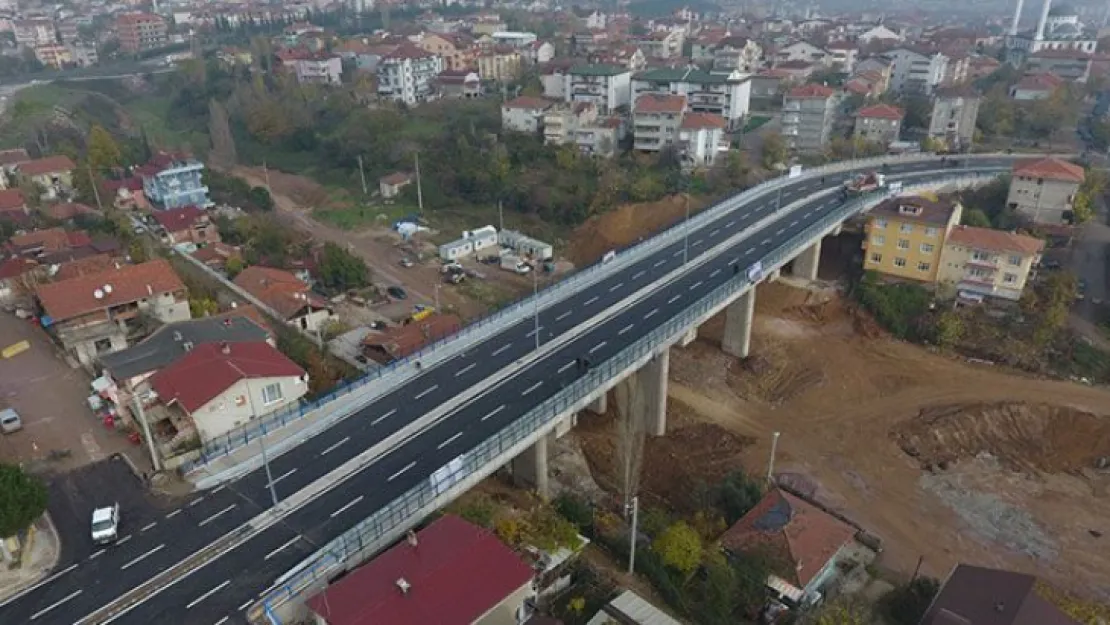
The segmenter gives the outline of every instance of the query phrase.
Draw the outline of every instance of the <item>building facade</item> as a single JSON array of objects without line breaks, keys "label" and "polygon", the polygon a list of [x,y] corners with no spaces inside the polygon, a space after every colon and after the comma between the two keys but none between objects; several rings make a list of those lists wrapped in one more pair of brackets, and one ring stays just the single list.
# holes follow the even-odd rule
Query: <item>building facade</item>
[{"label": "building facade", "polygon": [[973,142],[981,98],[971,88],[960,87],[938,89],[934,95],[928,131],[928,137],[944,142],[950,150],[963,151],[970,148]]},{"label": "building facade", "polygon": [[949,232],[959,223],[963,207],[955,201],[936,201],[922,197],[896,197],[884,201],[869,212],[866,229],[864,269],[897,278],[933,284],[937,281],[942,251]]},{"label": "building facade", "polygon": [[880,104],[861,108],[857,113],[854,128],[854,135],[867,141],[887,145],[899,139],[904,114],[901,109],[887,104]]},{"label": "building facade", "polygon": [[496,46],[478,56],[478,73],[482,80],[498,82],[506,82],[514,80],[520,74],[522,67],[522,58],[519,50],[508,46]]},{"label": "building facade", "polygon": [[782,135],[789,148],[800,151],[820,151],[825,148],[829,140],[835,118],[837,99],[832,88],[821,85],[802,85],[788,91],[783,100],[782,123]]},{"label": "building facade", "polygon": [[1033,237],[1004,231],[956,225],[949,234],[943,247],[937,279],[939,283],[955,289],[961,297],[999,298],[1012,301],[1019,301],[1033,268],[1039,263],[1045,242]]},{"label": "building facade", "polygon": [[501,105],[502,127],[510,131],[532,134],[537,134],[541,130],[545,114],[553,105],[551,101],[529,96],[521,96]]},{"label": "building facade", "polygon": [[163,154],[155,157],[154,162],[137,169],[142,180],[144,196],[156,207],[162,209],[174,209],[189,206],[210,207],[212,203],[208,196],[208,188],[203,181],[204,164],[196,159]]},{"label": "building facade", "polygon": [[676,69],[662,68],[638,73],[632,79],[632,98],[637,99],[644,94],[672,94],[686,96],[688,109],[695,112],[708,113],[724,118],[729,129],[741,127],[749,112],[752,88],[751,76],[738,71],[709,73],[695,69]]},{"label": "building facade", "polygon": [[1007,198],[1007,206],[1036,223],[1053,224],[1062,224],[1071,223],[1073,219],[1072,211],[1076,194],[1085,179],[1085,172],[1082,167],[1056,158],[1029,159],[1020,161],[1013,166],[1010,186]]},{"label": "building facade", "polygon": [[647,152],[658,152],[675,143],[677,139],[677,132],[687,108],[686,96],[674,95],[644,94],[637,97],[633,111],[634,149]]},{"label": "building facade", "polygon": [[164,19],[160,16],[147,13],[128,13],[119,16],[116,21],[117,35],[119,39],[121,50],[132,54],[163,47],[169,43],[167,25]]},{"label": "building facade", "polygon": [[378,68],[378,95],[411,106],[436,99],[438,95],[436,88],[436,79],[444,68],[443,58],[409,44],[400,46],[397,50],[383,58]]},{"label": "building facade", "polygon": [[883,56],[891,62],[891,89],[899,94],[910,94],[931,95],[936,88],[944,81],[947,64],[947,59],[942,53],[921,53],[904,47],[884,52]]},{"label": "building facade", "polygon": [[631,105],[631,71],[623,67],[604,65],[586,65],[572,68],[565,76],[566,85],[564,90],[566,101],[571,103],[586,102],[594,104],[601,114],[610,115],[619,108]]}]

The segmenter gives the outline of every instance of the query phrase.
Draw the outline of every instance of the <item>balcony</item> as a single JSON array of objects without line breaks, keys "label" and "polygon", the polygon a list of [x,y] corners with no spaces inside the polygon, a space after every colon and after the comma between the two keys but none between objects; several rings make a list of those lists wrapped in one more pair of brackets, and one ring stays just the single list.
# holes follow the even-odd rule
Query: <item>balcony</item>
[{"label": "balcony", "polygon": [[972,258],[966,261],[965,265],[969,267],[981,268],[992,272],[998,270],[999,264],[997,260],[993,260],[985,259],[981,260]]}]

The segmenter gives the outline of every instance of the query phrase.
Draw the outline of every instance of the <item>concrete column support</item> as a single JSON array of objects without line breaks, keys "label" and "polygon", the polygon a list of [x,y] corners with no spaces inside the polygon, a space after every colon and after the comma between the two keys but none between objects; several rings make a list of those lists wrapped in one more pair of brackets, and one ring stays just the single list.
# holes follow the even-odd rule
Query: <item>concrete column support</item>
[{"label": "concrete column support", "polygon": [[726,353],[739,358],[745,358],[749,355],[750,349],[752,325],[754,317],[755,289],[751,288],[726,308],[726,319],[724,333],[721,344],[722,350]]},{"label": "concrete column support", "polygon": [[692,343],[696,340],[698,333],[698,327],[693,325],[683,337],[678,344],[682,347],[685,347]]},{"label": "concrete column support", "polygon": [[841,234],[843,225],[842,223],[836,226],[827,236],[838,236]]},{"label": "concrete column support", "polygon": [[548,449],[550,434],[544,434],[535,444],[512,461],[512,472],[514,481],[519,485],[531,485],[537,492],[544,500],[549,497],[548,466]]},{"label": "concrete column support", "polygon": [[647,433],[656,436],[664,436],[666,429],[666,410],[668,386],[669,362],[669,349],[657,355],[635,374],[639,378],[637,388],[643,395],[644,400],[642,404],[644,408],[643,422]]},{"label": "concrete column support", "polygon": [[777,268],[772,271],[766,275],[766,281],[771,282],[777,281],[781,276],[781,268]]},{"label": "concrete column support", "polygon": [[818,275],[818,270],[821,251],[821,240],[817,240],[814,244],[802,252],[793,262],[793,272],[795,276],[809,280],[816,280]]},{"label": "concrete column support", "polygon": [[595,400],[587,406],[586,410],[598,415],[604,415],[607,411],[607,398],[608,392],[605,392]]}]

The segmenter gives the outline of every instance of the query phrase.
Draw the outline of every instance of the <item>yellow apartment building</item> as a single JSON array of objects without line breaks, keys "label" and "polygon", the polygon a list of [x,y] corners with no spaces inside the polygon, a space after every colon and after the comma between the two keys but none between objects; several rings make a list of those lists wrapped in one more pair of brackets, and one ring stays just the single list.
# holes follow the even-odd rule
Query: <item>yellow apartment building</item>
[{"label": "yellow apartment building", "polygon": [[959,223],[963,208],[958,202],[913,196],[891,198],[874,207],[869,214],[866,228],[864,268],[897,278],[929,283],[936,283],[943,248],[949,232]]},{"label": "yellow apartment building", "polygon": [[1034,266],[1039,263],[1044,247],[1043,241],[1033,237],[999,230],[962,226],[957,226],[951,230],[944,244],[937,281],[954,289],[961,298],[978,300],[987,297],[1001,298],[1013,301],[1019,300]]}]

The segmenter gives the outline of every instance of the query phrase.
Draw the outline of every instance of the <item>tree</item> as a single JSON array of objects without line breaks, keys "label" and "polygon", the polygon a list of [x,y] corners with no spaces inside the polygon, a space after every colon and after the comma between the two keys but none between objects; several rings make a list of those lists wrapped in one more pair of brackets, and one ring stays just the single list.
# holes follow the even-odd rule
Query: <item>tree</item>
[{"label": "tree", "polygon": [[145,246],[142,240],[138,238],[133,238],[128,247],[128,254],[132,263],[142,263],[149,260],[149,255]]},{"label": "tree", "polygon": [[30,526],[45,511],[47,503],[47,489],[39,479],[24,472],[22,468],[8,464],[0,464],[0,537],[11,537]]},{"label": "tree", "polygon": [[788,157],[788,150],[784,139],[781,134],[772,132],[764,136],[763,143],[761,149],[761,161],[764,168],[769,170],[774,169],[776,165],[785,163]]},{"label": "tree", "polygon": [[189,298],[190,314],[192,318],[200,318],[214,315],[219,312],[219,305],[214,299],[200,297],[202,298]]},{"label": "tree", "polygon": [[904,108],[905,114],[903,120],[903,128],[917,128],[919,129],[928,128],[931,114],[932,105],[929,98],[921,96],[910,96],[904,102]]},{"label": "tree", "polygon": [[341,292],[366,286],[369,282],[369,271],[364,261],[334,243],[325,243],[318,270],[320,279],[323,285],[332,291]]},{"label": "tree", "polygon": [[234,165],[237,161],[237,156],[235,142],[230,127],[227,110],[222,103],[213,98],[209,102],[209,130],[212,146],[212,156],[225,166]]},{"label": "tree", "polygon": [[954,311],[946,311],[938,317],[935,328],[935,338],[937,343],[942,347],[949,347],[959,342],[963,335],[964,331],[964,324],[959,314]]},{"label": "tree", "polygon": [[727,524],[731,525],[741,518],[757,504],[763,496],[761,483],[752,479],[742,470],[735,470],[727,475],[717,487],[715,495],[716,505],[721,511]]},{"label": "tree", "polygon": [[703,545],[697,532],[684,521],[678,521],[670,526],[654,539],[652,549],[658,554],[665,564],[680,572],[685,576],[689,576],[695,569],[701,561],[703,553]]},{"label": "tree", "polygon": [[870,625],[873,621],[872,616],[866,606],[848,597],[840,597],[832,601],[824,604],[804,618],[803,622],[812,625]]},{"label": "tree", "polygon": [[973,208],[963,213],[962,221],[962,225],[984,228],[991,228],[991,223],[990,219],[984,211],[978,208]]},{"label": "tree", "polygon": [[896,587],[880,598],[878,606],[880,612],[891,625],[917,625],[940,588],[938,580],[928,577],[919,577],[906,584]]},{"label": "tree", "polygon": [[947,148],[947,144],[941,139],[929,136],[924,136],[920,142],[920,147],[923,152],[931,153],[935,153],[943,151]]},{"label": "tree", "polygon": [[93,125],[89,133],[86,152],[86,161],[88,166],[92,168],[95,175],[102,176],[107,172],[122,165],[122,155],[119,145],[108,131],[100,125]]},{"label": "tree", "polygon": [[229,257],[225,264],[225,270],[227,273],[229,278],[233,279],[245,268],[245,264],[243,260],[239,255]]}]

